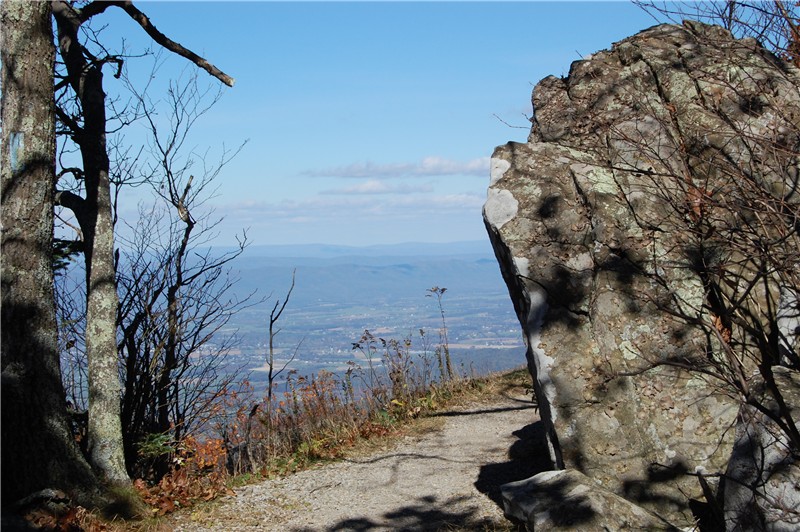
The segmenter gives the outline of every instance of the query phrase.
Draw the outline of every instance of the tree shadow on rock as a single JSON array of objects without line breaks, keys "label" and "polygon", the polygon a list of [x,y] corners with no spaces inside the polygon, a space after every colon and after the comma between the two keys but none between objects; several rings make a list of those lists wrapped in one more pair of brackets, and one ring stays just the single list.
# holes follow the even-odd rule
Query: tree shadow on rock
[{"label": "tree shadow on rock", "polygon": [[668,485],[677,479],[687,474],[689,470],[687,465],[680,460],[674,465],[669,467],[653,463],[648,469],[646,478],[638,480],[628,480],[623,483],[624,498],[641,505],[653,504],[670,507],[679,512],[690,510],[698,517],[699,508],[692,508],[689,500],[664,493],[660,486]]}]

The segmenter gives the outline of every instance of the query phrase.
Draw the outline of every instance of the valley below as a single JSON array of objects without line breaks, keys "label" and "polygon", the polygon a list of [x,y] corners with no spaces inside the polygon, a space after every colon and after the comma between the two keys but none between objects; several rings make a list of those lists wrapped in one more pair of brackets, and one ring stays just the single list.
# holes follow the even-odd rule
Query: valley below
[{"label": "valley below", "polygon": [[[520,366],[524,361],[524,348],[518,322],[489,243],[481,241],[449,244],[380,246],[361,248],[329,246],[278,246],[249,248],[233,262],[231,275],[238,277],[233,293],[240,300],[250,295],[250,305],[234,314],[229,322],[196,356],[209,356],[234,335],[237,340],[223,359],[227,369],[244,372],[257,390],[267,387],[270,314],[278,300],[285,298],[294,277],[295,285],[284,312],[274,326],[274,372],[286,367],[278,382],[292,370],[301,376],[312,376],[323,370],[338,374],[355,365],[380,364],[379,356],[371,361],[354,346],[368,330],[377,340],[409,342],[408,352],[417,364],[431,364],[437,347],[443,344],[445,331],[455,371],[462,375],[479,375]],[[441,307],[433,288],[446,289],[441,296]]]}]

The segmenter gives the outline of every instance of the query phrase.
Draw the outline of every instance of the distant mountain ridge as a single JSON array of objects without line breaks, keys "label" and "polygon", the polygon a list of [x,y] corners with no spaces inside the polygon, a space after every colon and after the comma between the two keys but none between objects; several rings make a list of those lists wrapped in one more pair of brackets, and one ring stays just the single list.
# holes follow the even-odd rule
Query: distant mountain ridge
[{"label": "distant mountain ridge", "polygon": [[[292,258],[331,258],[354,257],[417,257],[478,255],[488,257],[494,257],[490,242],[487,240],[466,241],[443,243],[428,243],[412,242],[393,244],[384,244],[364,246],[352,246],[325,244],[293,244],[271,245],[249,245],[243,254],[244,258],[259,257]],[[221,247],[212,249],[224,251],[232,248]]]},{"label": "distant mountain ridge", "polygon": [[233,272],[241,278],[236,287],[237,292],[244,294],[257,289],[261,293],[274,291],[276,295],[286,291],[291,281],[292,270],[296,272],[296,286],[293,298],[296,303],[309,304],[316,302],[347,302],[360,303],[424,297],[427,289],[437,286],[446,287],[454,297],[469,297],[469,294],[507,293],[489,242],[475,241],[443,244],[421,244],[415,243],[361,247],[318,245],[258,246],[250,247],[232,263]]}]

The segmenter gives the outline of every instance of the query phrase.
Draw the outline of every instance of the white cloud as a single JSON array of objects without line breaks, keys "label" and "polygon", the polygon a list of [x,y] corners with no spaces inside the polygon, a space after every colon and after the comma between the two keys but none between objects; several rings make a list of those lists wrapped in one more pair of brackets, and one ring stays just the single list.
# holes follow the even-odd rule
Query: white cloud
[{"label": "white cloud", "polygon": [[490,157],[483,157],[464,162],[451,160],[436,156],[424,157],[420,162],[408,163],[401,163],[379,164],[370,161],[351,164],[333,168],[305,171],[303,175],[318,177],[333,177],[378,178],[423,177],[454,175],[471,175],[485,177],[488,173]]},{"label": "white cloud", "polygon": [[384,181],[374,179],[370,179],[356,185],[347,187],[322,191],[321,194],[330,195],[334,194],[341,195],[371,195],[394,194],[428,193],[433,191],[433,187],[430,184],[413,186],[404,184],[398,185],[391,185]]},{"label": "white cloud", "polygon": [[300,200],[287,200],[273,203],[262,201],[244,201],[217,207],[217,212],[229,217],[233,217],[242,222],[254,221],[265,218],[288,221],[313,223],[332,218],[345,217],[370,219],[374,217],[389,218],[419,217],[458,213],[472,213],[479,218],[485,198],[481,195],[465,193],[437,195],[438,194],[411,194],[394,196],[389,199],[381,197],[377,194],[315,196]]},{"label": "white cloud", "polygon": [[401,194],[392,196],[375,194],[331,195],[318,195],[303,199],[271,202],[265,201],[246,201],[217,206],[217,213],[224,215],[221,241],[232,241],[232,235],[242,228],[249,228],[248,235],[254,243],[316,242],[357,244],[431,240],[448,241],[480,239],[485,236],[481,213],[485,198],[483,194],[462,193],[450,194]]},{"label": "white cloud", "polygon": [[477,175],[485,177],[488,173],[490,161],[490,157],[484,157],[465,162],[457,162],[438,157],[426,157],[422,161],[417,170],[417,175],[457,175],[461,174],[470,175]]}]

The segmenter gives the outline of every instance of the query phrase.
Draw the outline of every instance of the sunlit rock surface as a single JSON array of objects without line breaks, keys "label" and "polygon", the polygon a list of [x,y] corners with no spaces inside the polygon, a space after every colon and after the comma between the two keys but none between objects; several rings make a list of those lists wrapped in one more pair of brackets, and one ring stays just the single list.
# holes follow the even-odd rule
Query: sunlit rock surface
[{"label": "sunlit rock surface", "polygon": [[[736,140],[737,131],[748,130],[758,135],[781,134],[787,116],[796,121],[789,130],[797,131],[798,109],[798,73],[749,40],[737,41],[720,28],[693,23],[653,27],[572,65],[568,78],[547,77],[534,88],[532,129],[527,143],[509,143],[494,150],[484,219],[528,345],[527,358],[546,431],[552,467],[577,469],[609,489],[684,527],[693,521],[688,500],[703,498],[695,472],[723,473],[731,453],[738,402],[704,375],[661,363],[696,356],[715,341],[664,311],[669,302],[677,299],[686,308],[699,308],[704,299],[703,283],[687,265],[687,252],[675,206],[666,203],[651,189],[658,173],[680,174],[685,149],[715,149],[746,165],[752,155]],[[686,217],[693,216],[688,201]]]}]

